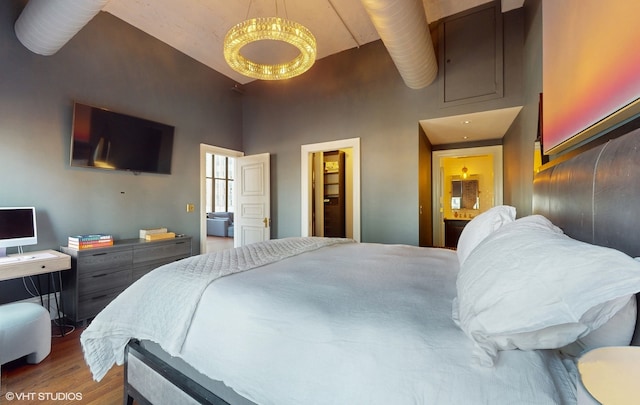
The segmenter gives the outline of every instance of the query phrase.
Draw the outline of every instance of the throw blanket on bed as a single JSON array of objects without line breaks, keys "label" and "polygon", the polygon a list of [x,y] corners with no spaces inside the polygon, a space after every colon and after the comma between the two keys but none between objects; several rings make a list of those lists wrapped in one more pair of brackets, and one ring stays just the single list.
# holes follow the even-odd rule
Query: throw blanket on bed
[{"label": "throw blanket on bed", "polygon": [[203,292],[212,281],[227,275],[251,269],[306,252],[339,243],[354,242],[350,239],[308,237],[304,238],[288,238],[252,244],[237,248],[214,253],[196,256],[162,266],[149,273],[133,284],[97,315],[80,337],[86,361],[96,381],[100,381],[115,362],[120,366],[124,361],[124,348],[131,338],[152,340],[159,344],[165,351],[174,356],[180,352],[196,308]]}]

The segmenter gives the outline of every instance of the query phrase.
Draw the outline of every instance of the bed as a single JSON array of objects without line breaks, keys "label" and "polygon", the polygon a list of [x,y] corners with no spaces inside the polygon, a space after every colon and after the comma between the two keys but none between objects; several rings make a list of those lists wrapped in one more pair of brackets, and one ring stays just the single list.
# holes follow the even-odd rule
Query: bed
[{"label": "bed", "polygon": [[190,258],[158,268],[131,286],[93,320],[81,336],[85,358],[98,381],[114,363],[125,364],[125,401],[142,403],[297,404],[452,404],[469,403],[576,404],[576,358],[585,351],[603,345],[630,345],[637,321],[636,293],[640,290],[640,244],[635,234],[640,218],[625,212],[640,195],[638,187],[629,187],[630,178],[640,172],[640,131],[633,131],[540,172],[534,182],[534,215],[518,218],[514,208],[501,205],[474,219],[461,235],[458,250],[364,243],[332,238],[287,238]]}]

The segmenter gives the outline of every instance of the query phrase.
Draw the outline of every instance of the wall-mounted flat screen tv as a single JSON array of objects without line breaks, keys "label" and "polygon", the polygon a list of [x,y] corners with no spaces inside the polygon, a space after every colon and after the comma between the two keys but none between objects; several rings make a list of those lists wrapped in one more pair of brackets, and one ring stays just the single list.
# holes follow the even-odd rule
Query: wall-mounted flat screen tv
[{"label": "wall-mounted flat screen tv", "polygon": [[70,161],[71,166],[82,167],[88,167],[111,170],[123,170],[135,172],[170,174],[173,144],[174,130],[172,126],[79,103],[75,103],[74,107],[71,144]]}]

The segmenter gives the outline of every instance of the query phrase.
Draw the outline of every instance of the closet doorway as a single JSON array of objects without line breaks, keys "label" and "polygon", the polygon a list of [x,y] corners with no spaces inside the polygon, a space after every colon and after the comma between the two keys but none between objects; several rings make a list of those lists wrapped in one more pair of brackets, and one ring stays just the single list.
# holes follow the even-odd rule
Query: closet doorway
[{"label": "closet doorway", "polygon": [[[347,139],[301,146],[301,236],[343,236],[360,242],[360,138]],[[338,229],[344,226],[344,232],[335,231],[335,215],[339,216],[342,211],[344,225],[338,225]]]}]

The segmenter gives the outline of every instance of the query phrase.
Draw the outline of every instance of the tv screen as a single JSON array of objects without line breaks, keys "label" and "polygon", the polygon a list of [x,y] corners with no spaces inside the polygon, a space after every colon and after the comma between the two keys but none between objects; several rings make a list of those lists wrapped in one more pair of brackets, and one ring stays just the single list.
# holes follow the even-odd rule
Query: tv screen
[{"label": "tv screen", "polygon": [[82,167],[89,167],[113,170],[125,170],[135,172],[170,174],[173,143],[174,127],[164,124],[115,112],[78,103],[74,104],[70,160],[71,166]]}]

